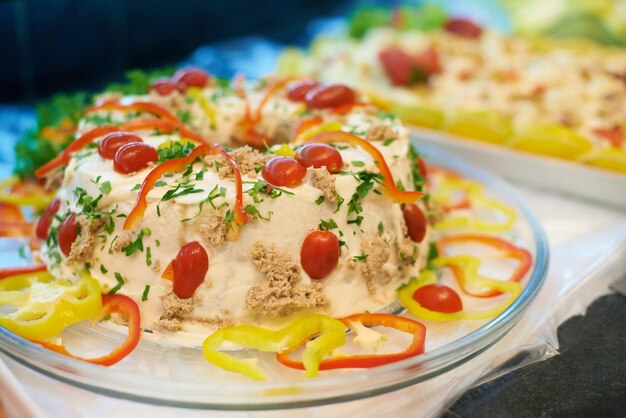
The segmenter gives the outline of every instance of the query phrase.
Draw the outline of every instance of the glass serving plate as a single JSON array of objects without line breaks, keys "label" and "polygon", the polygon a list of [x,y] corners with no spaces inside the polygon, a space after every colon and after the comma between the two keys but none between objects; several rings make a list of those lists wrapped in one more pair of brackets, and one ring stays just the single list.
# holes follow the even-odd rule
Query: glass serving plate
[{"label": "glass serving plate", "polygon": [[[424,381],[451,370],[487,349],[504,336],[516,323],[539,292],[546,276],[548,261],[548,247],[545,235],[537,219],[511,186],[488,173],[448,154],[435,147],[417,143],[418,148],[430,163],[460,172],[464,176],[484,183],[488,193],[506,202],[519,212],[514,234],[533,255],[533,264],[524,283],[524,290],[515,302],[496,318],[476,324],[462,336],[439,340],[438,344],[429,346],[427,337],[426,353],[406,360],[371,369],[328,371],[313,379],[303,379],[300,372],[278,366],[266,370],[270,380],[263,382],[255,382],[212,366],[202,356],[199,348],[182,348],[165,342],[158,344],[150,338],[145,338],[131,355],[115,366],[106,368],[82,362],[57,354],[25,340],[0,327],[0,351],[28,367],[61,381],[105,395],[155,404],[193,408],[232,410],[255,410],[293,408],[353,400],[385,393]],[[93,327],[78,324],[65,331],[62,338],[72,346],[83,344],[83,350],[94,350],[93,344],[102,352],[123,340],[124,329],[101,325]],[[273,353],[255,353],[264,366],[273,362]],[[230,353],[237,356],[250,357],[250,353],[243,350]],[[0,252],[7,257],[12,249],[4,245]],[[387,308],[392,311],[399,305],[395,303]]]}]

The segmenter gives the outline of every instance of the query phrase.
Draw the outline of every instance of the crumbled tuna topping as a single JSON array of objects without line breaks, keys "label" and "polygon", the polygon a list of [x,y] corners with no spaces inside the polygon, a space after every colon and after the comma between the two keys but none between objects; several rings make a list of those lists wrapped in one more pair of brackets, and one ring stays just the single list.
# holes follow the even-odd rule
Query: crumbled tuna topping
[{"label": "crumbled tuna topping", "polygon": [[287,316],[297,310],[305,308],[324,307],[329,305],[329,301],[322,291],[322,284],[318,282],[304,288],[296,288],[296,284],[301,280],[301,266],[287,253],[278,251],[273,247],[268,249],[262,242],[256,242],[251,250],[256,268],[266,276],[266,281],[254,284],[249,290],[246,299],[247,305],[253,312],[263,315]]},{"label": "crumbled tuna topping", "polygon": [[391,253],[389,243],[384,239],[375,235],[364,236],[361,243],[361,252],[367,256],[360,262],[361,264],[361,272],[365,278],[368,290],[370,294],[374,294],[376,291],[376,284],[377,280],[383,273],[383,267],[385,263],[389,258]]},{"label": "crumbled tuna topping", "polygon": [[[268,160],[273,156],[269,155],[265,155],[254,149],[248,146],[243,146],[232,151],[230,154],[239,168],[242,176],[248,176],[254,178],[257,176],[257,170],[263,167]],[[233,178],[234,174],[232,167],[227,163],[223,156],[219,155],[220,156],[209,157],[206,163],[210,166],[215,166],[216,160],[219,164],[218,173],[221,178]]]},{"label": "crumbled tuna topping", "polygon": [[326,201],[332,203],[336,203],[338,194],[335,187],[335,181],[334,177],[330,174],[326,168],[314,168],[311,172],[311,181],[313,186],[319,189],[323,192],[324,197]]},{"label": "crumbled tuna topping", "polygon": [[171,332],[181,331],[182,327],[182,319],[189,317],[193,310],[195,305],[193,298],[185,299],[181,299],[171,291],[164,294],[160,297],[163,309],[163,314],[159,320],[155,325],[160,329]]},{"label": "crumbled tuna topping", "polygon": [[76,220],[80,228],[80,232],[76,239],[72,244],[68,258],[68,263],[73,264],[79,264],[88,263],[93,260],[96,233],[104,224],[106,219],[100,218],[94,218],[90,221],[83,215],[77,215]]},{"label": "crumbled tuna topping", "polygon": [[366,140],[371,141],[382,141],[390,139],[394,140],[398,138],[398,134],[394,130],[388,126],[384,124],[372,124],[368,129],[366,133]]},{"label": "crumbled tuna topping", "polygon": [[225,221],[224,215],[221,211],[213,209],[210,212],[204,213],[199,218],[197,222],[199,223],[198,229],[204,242],[213,246],[216,247],[221,245],[227,241],[229,236],[229,229],[228,225]]}]

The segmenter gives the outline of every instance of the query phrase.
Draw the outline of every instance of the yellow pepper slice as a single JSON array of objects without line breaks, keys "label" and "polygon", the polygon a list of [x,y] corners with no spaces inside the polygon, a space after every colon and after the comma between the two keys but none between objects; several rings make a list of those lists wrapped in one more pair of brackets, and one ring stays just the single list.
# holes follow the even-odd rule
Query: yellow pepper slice
[{"label": "yellow pepper slice", "polygon": [[513,148],[525,151],[566,159],[575,159],[592,148],[591,143],[586,139],[565,126],[550,124],[539,125],[531,126],[517,133],[512,139],[510,144]]},{"label": "yellow pepper slice", "polygon": [[43,340],[55,336],[68,326],[84,320],[97,318],[102,310],[101,292],[99,283],[87,273],[83,273],[81,279],[74,285],[69,280],[56,279],[47,271],[22,274],[5,278],[0,281],[0,306],[12,306],[15,311],[5,314],[0,314],[0,325],[19,336],[28,339]]},{"label": "yellow pepper slice", "polygon": [[436,129],[440,129],[444,125],[445,115],[441,109],[423,104],[404,104],[398,103],[391,105],[389,111],[397,116],[402,120],[407,123],[427,128]]},{"label": "yellow pepper slice", "polygon": [[11,176],[0,181],[0,203],[5,203],[20,206],[30,206],[37,210],[42,210],[46,208],[55,197],[55,193],[46,193],[41,191],[25,194],[13,193],[10,188],[18,184],[21,180],[16,176]]},{"label": "yellow pepper slice", "polygon": [[447,122],[445,130],[456,135],[486,142],[497,144],[504,144],[508,141],[512,134],[512,128],[510,123],[507,118],[494,112],[488,111],[458,111],[453,114]]},{"label": "yellow pepper slice", "polygon": [[448,216],[444,219],[435,223],[434,227],[441,230],[460,229],[473,229],[490,232],[510,230],[513,226],[517,216],[516,211],[511,207],[495,199],[485,196],[483,185],[475,181],[461,178],[444,178],[431,192],[431,199],[438,204],[445,206],[450,206],[455,192],[460,191],[465,193],[472,209],[485,209],[502,214],[503,220],[490,222],[483,220],[475,216],[464,215],[454,216]]},{"label": "yellow pepper slice", "polygon": [[483,310],[464,310],[452,313],[447,313],[432,311],[421,306],[413,297],[416,290],[424,286],[438,283],[436,275],[431,271],[425,271],[398,290],[400,301],[407,310],[416,317],[420,319],[441,322],[447,321],[488,319],[497,316],[509,307],[517,297],[521,294],[523,287],[518,281],[503,281],[483,276],[478,273],[478,268],[481,262],[478,258],[471,256],[451,256],[449,257],[442,257],[432,260],[435,266],[440,267],[456,265],[463,269],[465,281],[473,285],[508,294],[506,301],[492,308]]},{"label": "yellow pepper slice", "polygon": [[292,142],[296,144],[303,142],[314,136],[323,132],[341,131],[342,127],[341,123],[337,121],[333,121],[327,123],[314,126],[308,129],[296,136]]},{"label": "yellow pepper slice", "polygon": [[320,335],[307,343],[302,355],[302,359],[306,372],[305,377],[314,377],[318,374],[320,362],[335,349],[345,344],[346,338],[345,334],[346,328],[341,321],[322,314],[311,314],[296,319],[281,329],[273,330],[251,325],[239,325],[220,328],[204,340],[202,349],[204,357],[211,363],[226,370],[243,374],[255,380],[265,380],[265,373],[257,364],[258,358],[239,359],[218,350],[222,343],[228,341],[241,346],[267,352],[281,353],[315,335]]},{"label": "yellow pepper slice", "polygon": [[202,90],[197,87],[191,87],[187,89],[187,93],[190,97],[199,102],[202,108],[210,123],[210,127],[215,127],[217,122],[216,114],[216,110],[210,103],[206,97],[202,94]]},{"label": "yellow pepper slice", "polygon": [[590,165],[624,173],[626,173],[626,150],[618,148],[612,147],[611,148],[599,149],[595,149],[581,156],[580,160]]}]

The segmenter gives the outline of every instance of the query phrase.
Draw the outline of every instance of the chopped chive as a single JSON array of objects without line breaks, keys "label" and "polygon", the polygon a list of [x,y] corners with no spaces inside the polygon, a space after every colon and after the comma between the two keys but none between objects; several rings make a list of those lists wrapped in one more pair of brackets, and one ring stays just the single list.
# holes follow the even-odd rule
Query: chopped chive
[{"label": "chopped chive", "polygon": [[125,283],[124,279],[123,278],[120,273],[116,272],[115,271],[114,275],[117,281],[117,285],[111,289],[111,290],[107,293],[111,295],[116,293]]},{"label": "chopped chive", "polygon": [[150,289],[150,285],[145,285],[145,287],[142,296],[141,300],[144,301],[148,300],[148,296]]}]

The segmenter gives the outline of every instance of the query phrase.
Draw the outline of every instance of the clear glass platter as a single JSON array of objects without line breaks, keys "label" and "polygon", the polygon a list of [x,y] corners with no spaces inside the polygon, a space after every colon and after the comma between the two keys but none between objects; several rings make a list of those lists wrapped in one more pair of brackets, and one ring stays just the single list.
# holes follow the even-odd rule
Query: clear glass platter
[{"label": "clear glass platter", "polygon": [[[548,263],[548,247],[545,235],[537,219],[512,187],[485,171],[456,158],[437,148],[417,142],[417,147],[430,163],[457,171],[465,177],[482,182],[488,192],[516,209],[518,213],[515,235],[533,255],[533,264],[524,283],[524,291],[502,314],[488,321],[481,322],[462,336],[429,347],[427,334],[427,349],[425,354],[387,365],[370,369],[323,372],[315,379],[303,379],[300,372],[279,368],[267,370],[270,380],[263,382],[254,382],[218,369],[206,362],[198,348],[183,348],[144,339],[131,355],[115,366],[106,368],[78,361],[47,350],[15,335],[0,327],[0,351],[28,367],[61,381],[105,395],[155,404],[193,408],[231,410],[255,410],[292,408],[354,400],[392,391],[430,379],[452,369],[483,352],[506,334],[520,318],[539,292],[545,279]],[[107,326],[92,327],[78,324],[63,333],[64,342],[72,339],[86,351],[95,350],[105,351],[122,340],[124,331]],[[0,248],[1,257],[6,260],[18,247],[3,244]],[[273,354],[254,353],[264,364],[272,361]],[[243,350],[233,354],[248,357]]]}]

